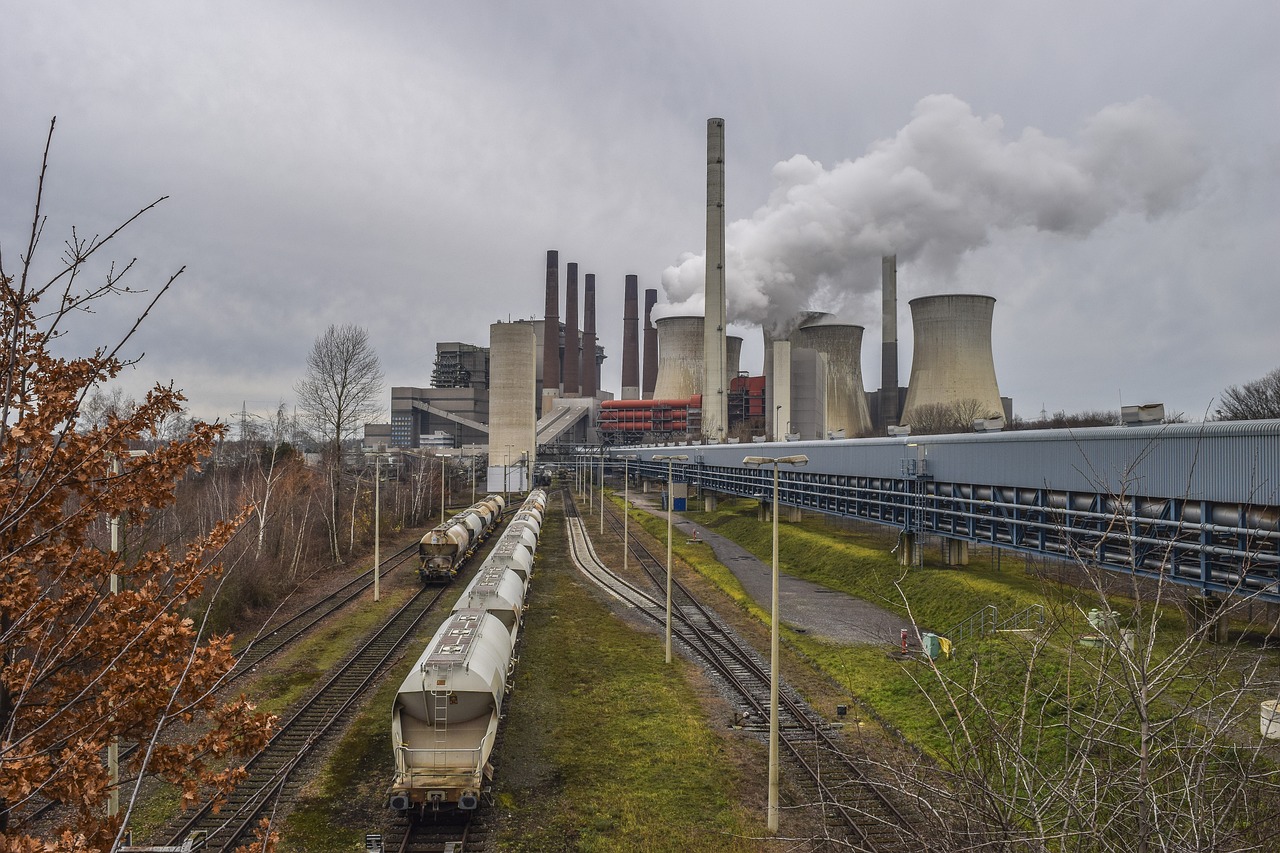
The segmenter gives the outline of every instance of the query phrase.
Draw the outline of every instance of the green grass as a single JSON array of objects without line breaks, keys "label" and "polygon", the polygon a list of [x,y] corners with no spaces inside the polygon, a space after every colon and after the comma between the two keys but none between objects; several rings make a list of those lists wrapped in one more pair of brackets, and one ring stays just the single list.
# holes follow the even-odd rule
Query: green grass
[{"label": "green grass", "polygon": [[[779,559],[781,571],[874,603],[912,620],[923,629],[943,634],[986,605],[995,604],[1003,618],[1036,604],[1047,606],[1051,630],[1036,662],[1034,689],[1049,692],[1068,666],[1090,668],[1088,654],[1073,644],[1081,634],[1090,632],[1083,613],[1099,604],[1096,593],[1057,583],[1023,572],[1020,560],[1007,560],[1003,570],[979,559],[964,567],[946,567],[928,552],[923,567],[903,568],[889,552],[897,541],[894,532],[869,532],[866,528],[854,529],[822,516],[807,515],[802,522],[780,524]],[[838,646],[784,629],[783,639],[849,692],[872,716],[886,722],[923,750],[941,758],[948,748],[943,727],[952,715],[934,713],[921,688],[940,698],[940,686],[924,662],[894,660],[888,646]],[[1018,708],[1029,647],[1024,639],[998,637],[961,644],[952,660],[937,663],[944,678],[968,679],[977,663],[982,674],[979,692],[997,713],[1015,714]],[[772,555],[771,525],[758,520],[755,501],[727,500],[714,512],[687,512],[683,516],[742,545],[767,564]],[[748,600],[737,581],[700,545],[689,545],[677,536],[673,550],[684,561],[710,579],[763,622],[768,612]],[[1179,608],[1167,605],[1159,610],[1154,656],[1159,661],[1185,637],[1186,620]],[[665,520],[635,509],[631,517],[662,542],[665,538]],[[1042,745],[1046,762],[1061,760],[1063,748],[1051,738]],[[1170,704],[1185,699],[1192,688],[1172,684],[1168,697]],[[1134,602],[1112,597],[1109,604],[1127,617]],[[1044,722],[1055,724],[1062,720],[1052,716]]]},{"label": "green grass", "polygon": [[326,676],[342,660],[350,654],[357,644],[408,598],[412,590],[406,587],[383,594],[381,602],[376,606],[369,602],[349,609],[342,615],[281,655],[279,660],[272,663],[273,673],[262,678],[255,684],[251,694],[261,710],[282,714]]},{"label": "green grass", "polygon": [[604,607],[565,557],[561,516],[553,513],[544,527],[523,650],[498,769],[499,804],[507,815],[506,829],[497,846],[504,851],[636,851],[686,850],[727,851],[758,849],[743,836],[763,834],[757,821],[743,813],[734,793],[740,781],[719,737],[711,729],[686,678],[685,664],[667,666],[655,635],[638,633]]}]

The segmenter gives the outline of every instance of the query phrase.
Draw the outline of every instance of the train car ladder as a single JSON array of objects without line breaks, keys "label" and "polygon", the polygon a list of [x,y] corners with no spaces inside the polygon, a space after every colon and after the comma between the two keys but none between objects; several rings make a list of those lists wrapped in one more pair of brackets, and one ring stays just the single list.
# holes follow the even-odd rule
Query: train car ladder
[{"label": "train car ladder", "polygon": [[[452,691],[446,687],[445,689],[430,691],[432,721],[435,741],[438,748],[443,746],[447,737],[448,723],[448,711]],[[452,666],[439,670],[438,681],[444,681],[446,685],[451,683]]]}]

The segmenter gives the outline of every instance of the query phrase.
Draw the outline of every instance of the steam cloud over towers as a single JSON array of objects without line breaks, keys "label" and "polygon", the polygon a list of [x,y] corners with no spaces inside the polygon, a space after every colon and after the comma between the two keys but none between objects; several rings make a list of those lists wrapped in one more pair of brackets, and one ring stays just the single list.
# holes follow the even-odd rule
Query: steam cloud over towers
[{"label": "steam cloud over towers", "polygon": [[[806,308],[838,311],[850,302],[874,294],[876,260],[895,253],[900,263],[918,264],[946,278],[965,253],[984,245],[998,232],[1028,229],[1082,237],[1115,216],[1130,211],[1154,217],[1177,208],[1200,177],[1204,166],[1182,121],[1155,100],[1145,99],[1109,106],[1090,118],[1073,138],[1054,138],[1032,127],[1010,139],[999,116],[976,116],[969,105],[951,95],[932,95],[917,103],[910,121],[893,137],[873,144],[863,156],[828,167],[801,154],[779,163],[772,170],[776,189],[754,215],[727,225],[725,249],[729,319],[772,327],[785,337],[790,321]],[[661,276],[672,314],[696,313],[704,285],[705,255],[690,255]]]}]

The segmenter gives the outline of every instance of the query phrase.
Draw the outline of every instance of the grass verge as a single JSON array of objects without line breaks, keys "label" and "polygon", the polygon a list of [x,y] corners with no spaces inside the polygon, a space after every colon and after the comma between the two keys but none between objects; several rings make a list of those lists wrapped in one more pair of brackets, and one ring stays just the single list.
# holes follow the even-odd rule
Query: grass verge
[{"label": "grass verge", "polygon": [[525,638],[498,768],[498,802],[503,816],[498,848],[507,851],[649,851],[672,850],[734,851],[760,849],[748,836],[762,834],[763,827],[745,812],[735,793],[744,783],[731,750],[703,715],[688,667],[666,665],[654,634],[639,633],[607,609],[571,566],[566,553],[562,515],[552,512],[542,532],[538,569],[525,624]]}]

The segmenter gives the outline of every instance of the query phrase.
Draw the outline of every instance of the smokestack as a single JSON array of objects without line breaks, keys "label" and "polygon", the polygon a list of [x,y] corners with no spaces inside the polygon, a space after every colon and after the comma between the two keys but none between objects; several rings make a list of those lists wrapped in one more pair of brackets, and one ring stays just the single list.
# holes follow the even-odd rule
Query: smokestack
[{"label": "smokestack", "polygon": [[[560,392],[559,313],[558,250],[548,250],[547,255],[543,348],[543,397],[558,397]],[[542,410],[544,414],[551,408],[544,403]]]},{"label": "smokestack", "polygon": [[657,289],[651,288],[645,290],[644,339],[643,367],[642,376],[642,399],[652,399],[658,371],[658,341],[657,330],[652,320],[652,310],[657,300]]},{"label": "smokestack", "polygon": [[707,125],[707,188],[704,352],[705,379],[703,383],[702,433],[715,441],[723,441],[727,430],[726,328],[727,318],[725,283],[724,162],[724,119],[710,118]]},{"label": "smokestack", "polygon": [[879,398],[879,415],[882,426],[898,425],[899,402],[896,291],[896,255],[882,257],[882,374]]},{"label": "smokestack", "polygon": [[640,399],[638,322],[638,276],[626,274],[624,296],[624,315],[621,400]]},{"label": "smokestack", "polygon": [[588,272],[585,276],[583,316],[584,322],[582,366],[581,374],[582,396],[594,399],[598,391],[598,365],[596,359],[596,346],[595,275]]},{"label": "smokestack", "polygon": [[566,290],[565,344],[563,359],[563,397],[577,397],[580,392],[580,358],[578,324],[578,263],[567,263]]}]

